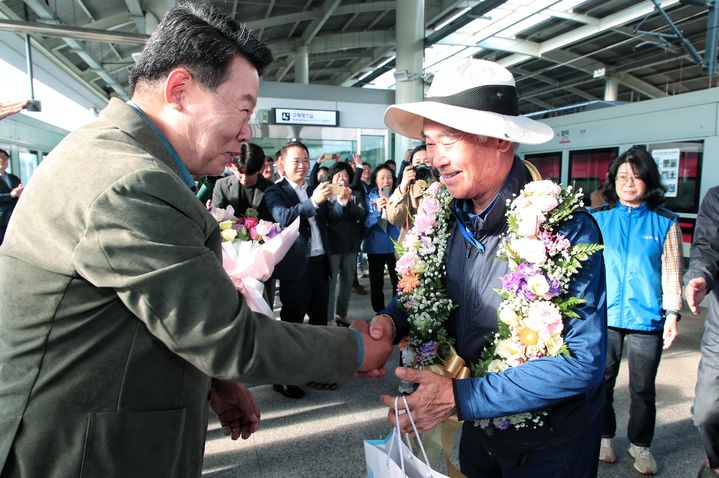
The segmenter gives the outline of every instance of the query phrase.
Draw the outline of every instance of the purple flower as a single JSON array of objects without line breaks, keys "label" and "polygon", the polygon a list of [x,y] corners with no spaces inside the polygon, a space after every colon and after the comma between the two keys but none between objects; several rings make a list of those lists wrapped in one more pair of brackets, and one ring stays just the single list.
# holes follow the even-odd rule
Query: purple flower
[{"label": "purple flower", "polygon": [[435,341],[430,340],[421,344],[420,349],[421,354],[427,356],[432,356],[432,357],[436,354],[437,342]]},{"label": "purple flower", "polygon": [[495,419],[495,425],[498,429],[503,431],[508,429],[512,427],[512,422],[507,418],[505,418],[498,422]]},{"label": "purple flower", "polygon": [[512,273],[503,276],[502,281],[502,287],[516,294],[522,294],[527,300],[532,301],[536,299],[536,295],[527,287],[527,279],[541,273],[536,265],[525,263],[520,263]]},{"label": "purple flower", "polygon": [[550,299],[558,296],[561,294],[561,290],[559,281],[555,278],[553,276],[549,282],[551,284],[548,292],[547,295]]}]

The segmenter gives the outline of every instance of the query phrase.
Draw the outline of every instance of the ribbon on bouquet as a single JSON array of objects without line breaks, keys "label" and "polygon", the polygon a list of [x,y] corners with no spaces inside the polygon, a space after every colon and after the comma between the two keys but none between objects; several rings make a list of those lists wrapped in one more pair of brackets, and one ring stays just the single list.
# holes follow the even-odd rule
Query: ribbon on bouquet
[{"label": "ribbon on bouquet", "polygon": [[[423,433],[422,438],[431,463],[436,463],[443,453],[449,478],[466,478],[452,462],[450,458],[456,435],[461,426],[456,416],[450,416],[437,426]],[[440,359],[443,365],[434,364],[426,369],[452,379],[462,379],[471,377],[471,372],[467,366],[465,360],[458,355],[452,345],[446,343],[441,345],[444,347],[444,353]]]}]

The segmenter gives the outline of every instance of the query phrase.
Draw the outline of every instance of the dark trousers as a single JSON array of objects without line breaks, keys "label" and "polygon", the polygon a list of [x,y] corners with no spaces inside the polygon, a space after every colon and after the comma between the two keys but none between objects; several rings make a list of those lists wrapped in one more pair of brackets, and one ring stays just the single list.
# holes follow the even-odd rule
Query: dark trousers
[{"label": "dark trousers", "polygon": [[465,422],[459,448],[459,460],[462,473],[469,478],[593,478],[597,476],[601,423],[601,413],[597,413],[595,418],[589,423],[581,434],[562,443],[522,454],[508,457],[499,457],[486,451],[476,437],[481,431],[470,429],[474,426],[472,422]]},{"label": "dark trousers", "polygon": [[383,291],[384,285],[384,270],[386,265],[389,272],[393,292],[397,290],[398,277],[395,269],[396,265],[396,259],[394,253],[386,254],[372,254],[368,253],[370,292],[371,304],[374,311],[379,312],[385,308],[385,303]]},{"label": "dark trousers", "polygon": [[2,244],[4,240],[4,238],[6,231],[7,227],[6,225],[4,226],[0,226],[0,244]]},{"label": "dark trousers", "polygon": [[622,355],[623,344],[626,340],[629,375],[630,409],[627,436],[631,443],[638,446],[649,447],[652,441],[655,427],[656,410],[655,399],[656,395],[655,382],[658,367],[661,357],[663,341],[661,332],[648,332],[614,328],[610,327],[608,331],[608,339],[606,365],[604,378],[606,386],[606,398],[602,436],[609,438],[614,437],[616,432],[616,418],[613,406],[613,393]]},{"label": "dark trousers", "polygon": [[329,273],[326,255],[310,257],[305,277],[297,281],[281,280],[279,293],[282,304],[280,315],[282,321],[297,323],[302,323],[305,315],[309,315],[309,323],[313,325],[327,325],[329,289]]},{"label": "dark trousers", "polygon": [[719,317],[715,316],[710,307],[710,313],[705,320],[705,328],[701,344],[701,358],[698,370],[698,376],[692,413],[695,424],[698,428],[704,444],[710,467],[714,469],[719,468]]}]

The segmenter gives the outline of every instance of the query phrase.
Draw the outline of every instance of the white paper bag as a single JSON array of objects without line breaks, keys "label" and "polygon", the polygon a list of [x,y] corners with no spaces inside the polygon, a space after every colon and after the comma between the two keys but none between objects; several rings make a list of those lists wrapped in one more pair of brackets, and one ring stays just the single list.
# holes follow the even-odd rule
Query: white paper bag
[{"label": "white paper bag", "polygon": [[[398,426],[388,434],[384,440],[364,440],[364,446],[368,478],[448,478],[447,476],[435,471],[429,466],[425,451],[407,406],[405,398],[405,408],[415,431],[415,437],[424,457],[424,461],[414,455],[411,448],[401,440]],[[397,398],[395,404],[395,417],[399,416]]]}]

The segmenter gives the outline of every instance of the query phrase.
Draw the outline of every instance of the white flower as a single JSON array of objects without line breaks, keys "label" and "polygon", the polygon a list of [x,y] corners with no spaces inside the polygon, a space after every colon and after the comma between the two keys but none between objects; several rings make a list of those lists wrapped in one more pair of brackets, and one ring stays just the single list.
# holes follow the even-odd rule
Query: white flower
[{"label": "white flower", "polygon": [[501,372],[507,369],[508,367],[507,363],[504,360],[496,359],[490,362],[487,367],[487,371],[490,372]]},{"label": "white flower", "polygon": [[538,274],[527,279],[527,286],[530,291],[534,294],[545,299],[550,287],[550,286],[544,275]]},{"label": "white flower", "polygon": [[516,325],[518,322],[520,317],[517,314],[510,306],[505,306],[500,309],[499,315],[499,319],[504,323],[510,326]]},{"label": "white flower", "polygon": [[539,264],[543,264],[547,260],[546,250],[543,242],[534,238],[525,237],[514,240],[510,245],[511,249],[517,253],[519,257],[530,263]]},{"label": "white flower", "polygon": [[551,356],[556,356],[564,343],[564,341],[561,335],[555,335],[547,338],[545,342],[547,350],[547,354]]},{"label": "white flower", "polygon": [[518,355],[521,353],[521,347],[512,340],[510,339],[505,339],[497,341],[495,348],[495,354],[503,358],[508,359]]}]

